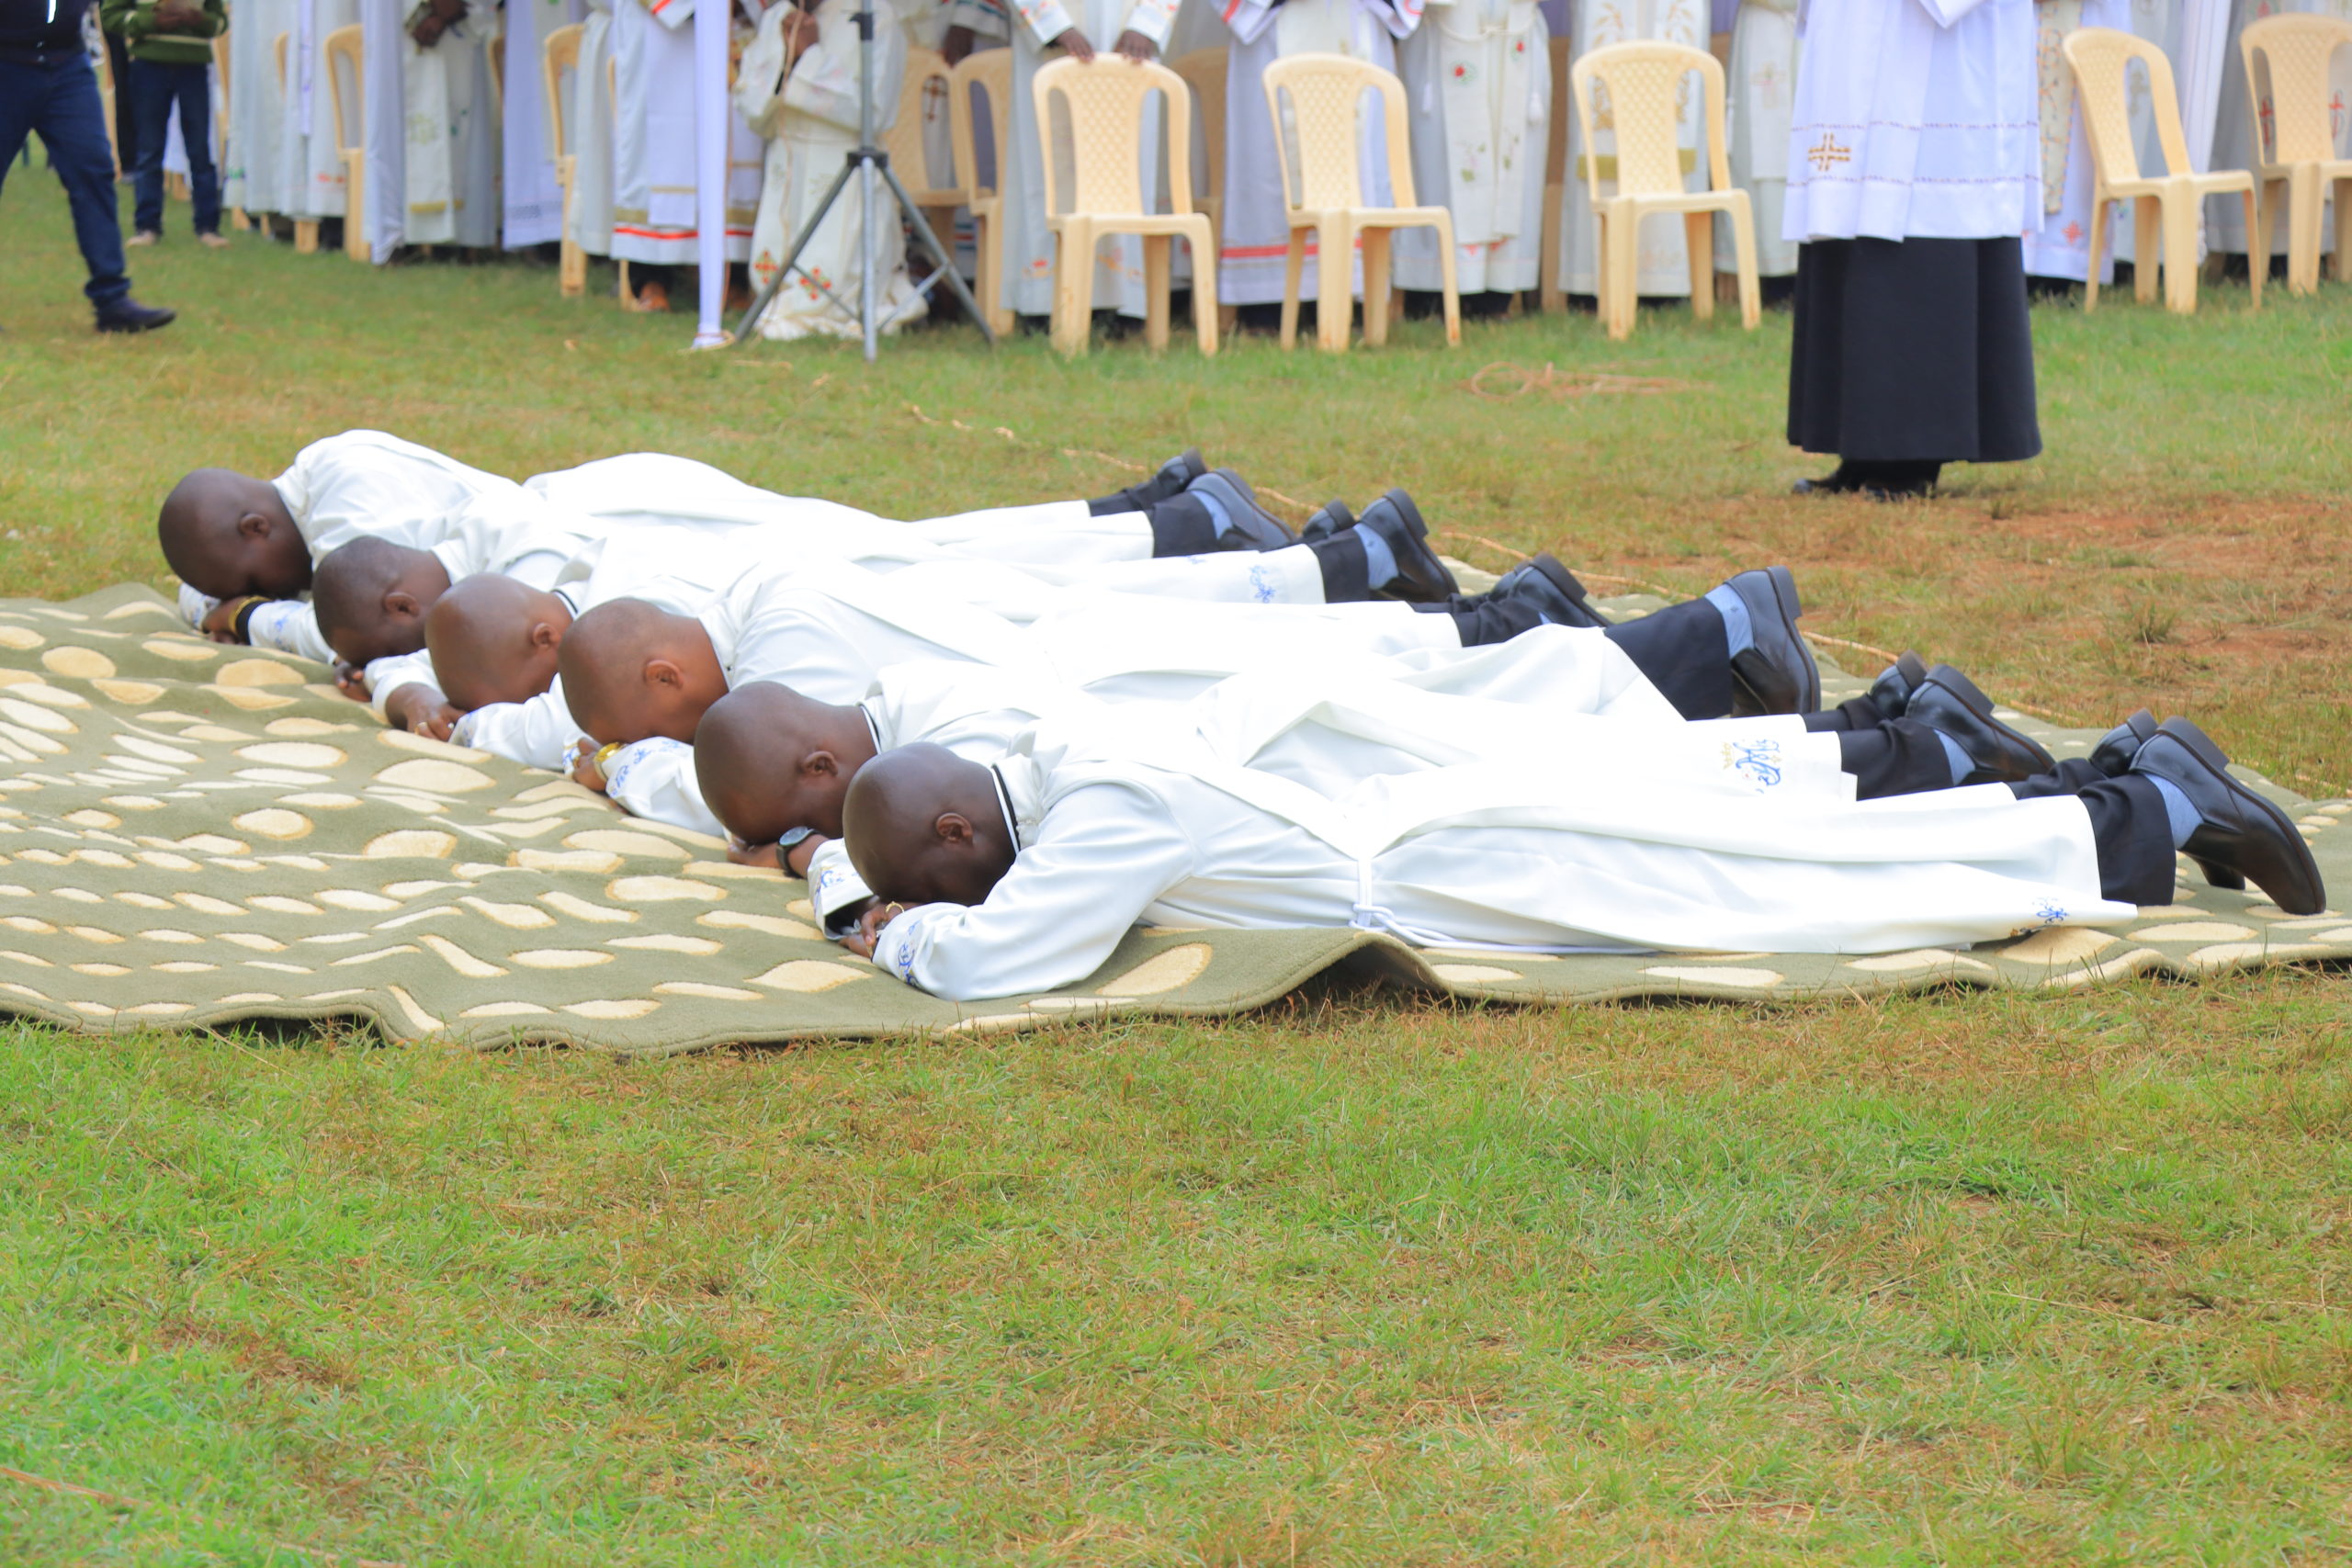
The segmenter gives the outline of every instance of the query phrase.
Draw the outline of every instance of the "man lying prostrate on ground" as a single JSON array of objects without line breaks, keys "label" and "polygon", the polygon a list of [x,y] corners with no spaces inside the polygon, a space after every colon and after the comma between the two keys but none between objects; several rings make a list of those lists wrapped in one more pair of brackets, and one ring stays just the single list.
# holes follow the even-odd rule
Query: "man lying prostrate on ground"
[{"label": "man lying prostrate on ground", "polygon": [[[1681,722],[1619,656],[1616,669],[1576,656],[1572,645],[1591,632],[1544,627],[1490,649],[1466,650],[1451,660],[1364,658],[1348,671],[1299,671],[1295,682],[1344,679],[1360,694],[1384,681],[1382,746],[1367,760],[1338,750],[1330,761],[1354,777],[1366,765],[1408,763],[1416,770],[1489,754],[1552,758],[1572,773],[1583,750],[1633,722],[1647,725],[1644,754],[1679,756],[1703,784],[1751,794],[1794,789],[1861,799],[2032,778],[2058,767],[2040,744],[1993,717],[1992,705],[1966,676],[1946,665],[1927,671],[1911,654],[1882,677],[1880,700],[1904,707],[1860,728],[1863,701],[1849,703],[1856,727],[1818,734],[1789,716]],[[858,770],[880,752],[916,743],[940,744],[969,761],[992,761],[1040,720],[1071,724],[1158,700],[1170,723],[1182,723],[1208,681],[1189,687],[1151,671],[1111,677],[1091,689],[986,667],[933,664],[886,669],[860,705],[819,704],[783,685],[757,682],[733,689],[705,714],[691,749],[695,787],[731,840],[730,859],[808,877],[820,924],[839,936],[867,897],[840,837],[842,796]],[[2105,742],[2075,785],[2126,770],[2135,741],[2129,723]],[[1588,715],[1614,720],[1613,730],[1580,724]],[[1590,689],[1596,676],[1614,689],[1613,701]]]},{"label": "man lying prostrate on ground", "polygon": [[192,623],[220,641],[251,642],[328,662],[333,657],[300,599],[310,590],[315,559],[364,536],[426,548],[446,537],[447,522],[482,496],[524,497],[516,483],[378,431],[354,430],[311,444],[274,481],[221,468],[197,468],[180,480],[164,502],[158,519],[158,539],[170,568],[182,580],[181,606]]},{"label": "man lying prostrate on ground", "polygon": [[[173,489],[158,518],[159,542],[183,583],[182,608],[192,623],[221,641],[250,641],[323,660],[331,656],[301,599],[317,558],[364,536],[425,550],[446,541],[459,525],[497,531],[561,529],[587,540],[631,527],[662,524],[725,533],[742,527],[787,530],[805,552],[883,565],[929,559],[1000,559],[1024,565],[1053,581],[1080,581],[1089,568],[1289,546],[1297,536],[1259,505],[1250,487],[1229,469],[1210,470],[1194,450],[1170,460],[1147,481],[1102,498],[962,513],[905,525],[834,502],[760,491],[700,463],[649,454],[608,459],[514,483],[379,432],[355,430],[313,444],[274,482],[224,469],[196,469]],[[1218,576],[1220,597],[1321,596],[1321,578],[1300,558],[1272,577],[1227,565]]]},{"label": "man lying prostrate on ground", "polygon": [[1337,791],[1300,782],[1317,773],[1267,765],[1268,754],[1377,745],[1379,714],[1228,682],[1211,694],[1189,732],[1131,735],[1042,724],[992,767],[925,745],[884,753],[852,780],[843,816],[857,871],[877,896],[851,945],[910,984],[953,1000],[1014,995],[1072,984],[1093,973],[1137,922],[1193,928],[1357,927],[1424,946],[1481,946],[1544,953],[1691,949],[1861,953],[2000,940],[2043,927],[2130,919],[2136,907],[2170,901],[2177,848],[2250,879],[2290,913],[2317,912],[2325,896],[2308,847],[2281,812],[2229,777],[2224,756],[2195,727],[2177,718],[2139,747],[2128,773],[2057,795],[1990,785],[1867,802],[1710,792],[1623,751],[1591,755],[1575,773],[1511,759],[1349,776]]}]

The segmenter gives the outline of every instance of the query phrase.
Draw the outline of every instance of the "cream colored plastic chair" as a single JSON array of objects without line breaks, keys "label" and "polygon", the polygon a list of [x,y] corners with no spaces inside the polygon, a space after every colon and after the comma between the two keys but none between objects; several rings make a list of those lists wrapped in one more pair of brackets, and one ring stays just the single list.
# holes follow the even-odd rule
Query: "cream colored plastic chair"
[{"label": "cream colored plastic chair", "polygon": [[[1362,243],[1365,342],[1374,347],[1385,343],[1391,313],[1391,244],[1396,229],[1427,227],[1437,230],[1447,342],[1456,347],[1460,340],[1456,257],[1451,214],[1445,208],[1417,206],[1408,147],[1404,88],[1396,75],[1368,62],[1336,54],[1305,53],[1269,62],[1262,76],[1278,147],[1284,149],[1283,175],[1289,241],[1280,340],[1284,348],[1295,346],[1306,235],[1316,234],[1318,262],[1318,342],[1326,351],[1343,352],[1349,347],[1352,277],[1358,243]],[[1360,164],[1362,97],[1367,90],[1379,92],[1394,205],[1374,208],[1364,202]],[[1287,123],[1283,107],[1285,91],[1292,106]]]},{"label": "cream colored plastic chair", "polygon": [[[963,193],[953,182],[946,186],[933,186],[926,134],[926,121],[934,91],[940,104],[952,107],[952,78],[943,56],[930,49],[910,48],[908,51],[902,89],[890,129],[880,138],[892,167],[907,188],[908,194],[944,246],[953,248],[953,217],[964,201]],[[910,241],[907,254],[911,263],[922,252]]]},{"label": "cream colored plastic chair", "polygon": [[115,112],[116,88],[112,74],[110,56],[102,49],[95,55],[94,65],[99,85],[102,113],[115,167],[115,177],[119,182],[124,171],[120,147],[117,139],[117,118]]},{"label": "cream colored plastic chair", "polygon": [[[950,70],[951,134],[956,183],[974,226],[976,257],[975,293],[992,332],[1001,336],[1013,332],[1013,312],[1002,303],[1004,286],[1004,221],[1001,186],[1006,161],[1011,155],[1012,50],[995,49],[971,54]],[[982,186],[978,170],[973,98],[975,86],[986,96],[990,119],[995,166],[994,184]]]},{"label": "cream colored plastic chair", "polygon": [[[1637,253],[1640,221],[1652,213],[1679,213],[1684,219],[1693,312],[1701,321],[1713,318],[1714,299],[1712,223],[1716,213],[1726,215],[1733,225],[1742,326],[1754,331],[1761,317],[1751,200],[1732,184],[1728,169],[1724,68],[1710,52],[1652,40],[1594,50],[1575,62],[1570,76],[1583,146],[1595,146],[1594,82],[1607,91],[1614,145],[1615,194],[1601,195],[1603,158],[1585,159],[1589,198],[1597,220],[1597,284],[1600,313],[1611,339],[1630,337],[1638,315]],[[1709,189],[1687,191],[1677,130],[1677,100],[1687,74],[1698,74],[1704,96]]]},{"label": "cream colored plastic chair", "polygon": [[[345,175],[345,253],[348,258],[364,263],[372,257],[362,218],[366,209],[366,156],[363,143],[365,89],[363,29],[356,24],[331,31],[323,40],[322,56],[330,85],[338,150]],[[342,67],[347,64],[353,87],[351,99],[346,101]]]},{"label": "cream colored plastic chair", "polygon": [[572,231],[576,157],[570,141],[570,127],[562,85],[565,73],[577,72],[583,24],[571,24],[550,30],[543,43],[543,76],[550,150],[561,197],[561,226],[559,253],[559,293],[566,298],[584,295],[587,260]]},{"label": "cream colored plastic chair", "polygon": [[2352,45],[2352,22],[2320,15],[2279,14],[2249,24],[2241,36],[2241,51],[2255,131],[2256,192],[2249,246],[2257,270],[2266,273],[2273,247],[2278,187],[2284,186],[2289,222],[2288,287],[2293,294],[2316,291],[2320,275],[2322,208],[2333,194],[2335,216],[2335,278],[2352,280],[2352,160],[2337,157],[2331,121],[2330,69],[2335,50]]},{"label": "cream colored plastic chair", "polygon": [[[294,222],[294,249],[299,255],[315,254],[319,247],[319,225],[317,220],[298,220]],[[290,33],[281,32],[276,38],[274,51],[277,76],[282,98],[287,87]]]},{"label": "cream colored plastic chair", "polygon": [[1210,253],[1193,257],[1196,275],[1203,267],[1215,268],[1223,236],[1223,187],[1225,169],[1226,89],[1230,51],[1220,48],[1194,51],[1168,62],[1192,89],[1193,115],[1203,133],[1205,155],[1205,178],[1193,196],[1194,209],[1209,219],[1211,236]]},{"label": "cream colored plastic chair", "polygon": [[1547,132],[1542,226],[1539,245],[1538,305],[1547,313],[1564,310],[1567,302],[1564,284],[1564,250],[1562,237],[1568,175],[1569,129],[1574,114],[1570,80],[1574,40],[1558,36],[1548,40],[1552,85],[1552,101]]},{"label": "cream colored plastic chair", "polygon": [[[1047,227],[1057,238],[1052,333],[1054,345],[1069,355],[1085,352],[1091,334],[1096,242],[1123,233],[1141,236],[1145,256],[1146,344],[1158,349],[1169,344],[1173,241],[1188,240],[1196,257],[1212,254],[1209,220],[1192,208],[1190,94],[1182,77],[1162,64],[1133,62],[1107,52],[1086,63],[1066,58],[1046,65],[1033,77],[1035,113],[1047,149],[1043,163]],[[1141,178],[1137,149],[1145,144],[1154,93],[1164,96],[1167,115],[1159,149],[1165,158],[1170,212],[1158,213]],[[1206,356],[1218,349],[1218,324],[1214,268],[1204,277],[1196,267],[1193,310],[1199,350]],[[1054,105],[1058,97],[1068,115],[1072,189],[1062,190]]]},{"label": "cream colored plastic chair", "polygon": [[[2127,200],[2135,202],[2134,295],[2143,303],[2154,299],[2160,253],[2166,307],[2177,313],[2193,313],[2197,306],[2199,227],[2205,197],[2234,191],[2243,194],[2250,237],[2256,231],[2256,201],[2253,175],[2241,170],[2195,174],[2188,160],[2171,66],[2160,48],[2118,29],[2085,28],[2066,34],[2061,45],[2073,74],[2092,154],[2094,185],[2089,254],[2095,258],[2086,288],[2085,310],[2096,310],[2099,295],[2098,259],[2104,252],[2109,203]],[[2127,69],[2134,59],[2144,64],[2166,175],[2144,177],[2140,171],[2126,88]],[[2250,268],[2253,304],[2259,308],[2263,268]]]}]

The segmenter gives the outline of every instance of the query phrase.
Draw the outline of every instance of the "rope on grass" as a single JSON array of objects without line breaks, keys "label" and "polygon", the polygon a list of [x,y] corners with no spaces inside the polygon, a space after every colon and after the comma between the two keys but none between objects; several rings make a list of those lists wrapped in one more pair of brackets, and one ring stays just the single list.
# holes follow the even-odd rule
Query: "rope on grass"
[{"label": "rope on grass", "polygon": [[1564,372],[1549,361],[1540,369],[1511,361],[1497,361],[1484,366],[1464,383],[1464,390],[1487,400],[1510,400],[1539,391],[1556,400],[1600,395],[1657,395],[1705,389],[1703,384],[1670,378],[1631,375],[1606,367]]}]

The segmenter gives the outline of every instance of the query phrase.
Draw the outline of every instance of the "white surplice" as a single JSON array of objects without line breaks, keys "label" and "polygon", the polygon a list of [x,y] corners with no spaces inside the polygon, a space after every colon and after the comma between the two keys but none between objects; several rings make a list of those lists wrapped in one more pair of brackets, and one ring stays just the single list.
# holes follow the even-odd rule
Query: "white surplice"
[{"label": "white surplice", "polygon": [[1094,972],[1136,923],[1197,928],[1358,927],[1416,943],[1539,951],[1691,949],[1867,953],[1994,940],[2048,926],[2129,919],[2132,907],[2103,901],[2089,816],[2073,797],[2021,801],[1998,785],[1860,803],[1819,797],[1754,796],[1690,784],[1643,743],[1593,746],[1577,773],[1526,758],[1428,768],[1400,747],[1393,771],[1345,773],[1335,791],[1318,760],[1335,745],[1358,766],[1387,741],[1379,708],[1221,686],[1191,737],[1111,735],[1105,726],[1039,726],[993,768],[1017,859],[981,906],[921,905],[889,922],[876,943],[875,963],[911,985],[958,1001],[1071,985]]},{"label": "white surplice", "polygon": [[1809,0],[1789,148],[1789,191],[1782,237],[1793,242],[1861,237],[1992,239],[2020,236],[2042,223],[2034,0]]},{"label": "white surplice", "polygon": [[[1791,120],[1800,53],[1797,24],[1802,0],[1741,0],[1734,22],[1726,75],[1728,157],[1734,184],[1750,196],[1758,275],[1766,277],[1793,275],[1797,265],[1796,245],[1781,235],[1787,188]],[[1736,244],[1729,223],[1717,223],[1714,233],[1714,266],[1718,272],[1734,272],[1736,266]]]},{"label": "white surplice", "polygon": [[[1049,315],[1053,305],[1056,243],[1046,226],[1043,164],[1045,140],[1035,116],[1032,83],[1051,41],[1076,26],[1100,55],[1108,56],[1122,31],[1134,30],[1162,49],[1173,22],[1178,0],[1082,0],[1075,15],[1058,0],[1013,0],[1017,21],[1010,32],[1013,54],[1009,150],[1000,150],[1004,254],[1003,305],[1023,315]],[[1130,235],[1102,242],[1096,251],[1093,305],[1139,319],[1145,315],[1141,242]],[[1141,168],[1158,169],[1157,118],[1147,113],[1147,132],[1136,152]],[[1069,188],[1067,162],[1060,184]],[[1147,177],[1144,189],[1152,189],[1157,178]]]},{"label": "white surplice", "polygon": [[[755,134],[766,138],[765,170],[753,228],[750,265],[754,288],[765,286],[796,246],[860,137],[860,54],[855,0],[823,0],[814,8],[818,37],[795,58],[787,57],[782,26],[794,7],[779,3],[763,16],[755,39],[743,54],[733,99],[738,112]],[[862,290],[858,215],[865,206],[860,178],[852,177],[798,254],[795,268],[756,325],[763,336],[784,341],[809,335],[860,336]],[[889,334],[928,310],[907,274],[898,207],[877,176],[870,228],[874,242],[879,330]],[[895,120],[907,61],[904,34],[888,0],[875,0],[872,90],[877,142]]]},{"label": "white surplice", "polygon": [[[1308,52],[1338,53],[1395,71],[1396,40],[1410,37],[1421,19],[1421,0],[1225,0],[1222,14],[1232,33],[1227,88],[1226,175],[1217,292],[1221,306],[1277,302],[1283,298],[1289,236],[1282,171],[1285,152],[1277,142],[1263,85],[1264,67],[1279,58]],[[1393,198],[1380,109],[1368,106],[1360,117],[1359,164],[1364,200],[1371,205],[1388,205]],[[1319,287],[1314,240],[1309,237],[1300,298],[1317,299]],[[1360,267],[1351,293],[1361,293]]]},{"label": "white surplice", "polygon": [[[1532,0],[1430,0],[1420,26],[1396,46],[1397,70],[1405,86],[1411,125],[1410,152],[1417,198],[1450,209],[1454,231],[1458,288],[1462,293],[1521,291],[1538,287],[1544,176],[1552,95],[1547,29]],[[1443,284],[1434,229],[1399,231],[1395,242],[1395,282],[1408,290],[1437,290]]]},{"label": "white surplice", "polygon": [[[693,265],[699,258],[695,114],[695,66],[691,18],[695,0],[613,0],[612,49],[616,70],[614,192],[611,255],[644,264]],[[725,257],[731,262],[747,260],[763,164],[763,148],[740,115],[730,110],[724,200]]]},{"label": "white surplice", "polygon": [[[1598,293],[1598,221],[1591,211],[1587,157],[1599,158],[1603,197],[1614,193],[1615,145],[1613,121],[1602,93],[1594,107],[1594,148],[1585,147],[1580,125],[1571,113],[1562,220],[1562,265],[1567,292],[1589,295]],[[1703,0],[1579,0],[1572,8],[1574,59],[1608,45],[1642,39],[1670,42],[1703,51],[1709,44],[1709,9]],[[1645,296],[1687,296],[1690,290],[1686,229],[1679,216],[1668,214],[1644,219],[1636,243],[1636,288]],[[1677,99],[1676,138],[1690,189],[1705,187],[1703,102],[1696,74],[1686,75]]]},{"label": "white surplice", "polygon": [[567,130],[574,157],[571,225],[571,239],[589,255],[609,255],[614,239],[615,122],[612,38],[614,0],[587,0],[588,13],[582,24],[577,70],[570,85]]}]

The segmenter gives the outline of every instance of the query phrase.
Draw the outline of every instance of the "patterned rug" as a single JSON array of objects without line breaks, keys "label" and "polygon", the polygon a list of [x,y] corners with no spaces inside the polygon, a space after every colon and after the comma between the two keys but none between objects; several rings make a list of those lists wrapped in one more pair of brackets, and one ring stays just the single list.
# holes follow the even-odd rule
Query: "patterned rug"
[{"label": "patterned rug", "polygon": [[[1223,1014],[1263,1004],[1343,962],[1430,991],[1515,1002],[1596,1002],[1634,998],[1778,998],[1875,995],[1942,986],[2072,987],[2148,973],[2192,976],[2273,964],[2352,958],[2352,918],[2290,919],[2258,898],[2182,883],[2181,902],[2108,929],[2064,928],[1970,951],[1928,950],[1855,959],[1759,953],[1545,958],[1409,949],[1355,931],[1135,931],[1087,981],[1051,994],[957,1006],[915,992],[820,938],[802,884],[727,863],[714,840],[624,817],[599,795],[491,756],[387,729],[334,689],[322,666],[198,639],[154,591],[126,584],[66,604],[0,601],[0,1010],[89,1031],[188,1028],[256,1020],[368,1019],[389,1039],[486,1045],[549,1039],[630,1054],[665,1054],[726,1043],[942,1032],[989,1032],[1120,1014]],[[2352,802],[2312,803],[2247,775],[2299,819],[2333,886],[2352,887]],[[2004,714],[2064,755],[2081,755],[2096,738]],[[1862,684],[1824,667],[1831,701]],[[1637,615],[1658,602],[1628,597],[1603,607]]]}]

